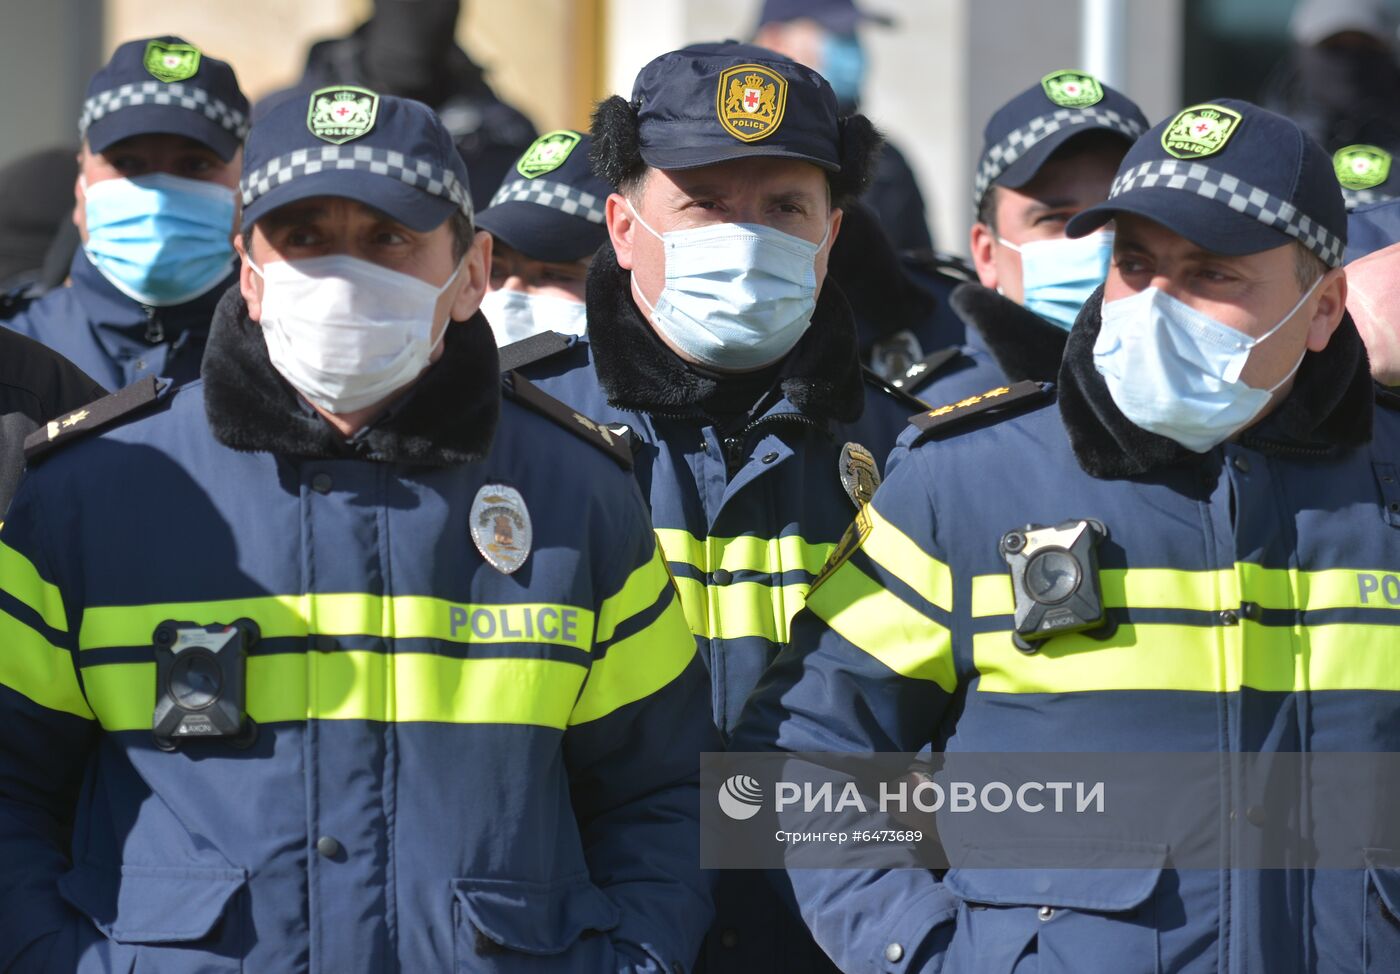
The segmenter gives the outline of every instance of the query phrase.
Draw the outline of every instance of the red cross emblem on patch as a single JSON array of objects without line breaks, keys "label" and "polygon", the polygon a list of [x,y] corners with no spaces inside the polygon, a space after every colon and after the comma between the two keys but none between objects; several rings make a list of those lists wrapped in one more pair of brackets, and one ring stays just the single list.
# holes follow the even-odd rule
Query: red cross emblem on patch
[{"label": "red cross emblem on patch", "polygon": [[1199,136],[1207,134],[1211,129],[1212,127],[1210,123],[1205,121],[1200,121],[1194,126],[1193,131]]},{"label": "red cross emblem on patch", "polygon": [[333,110],[333,114],[339,119],[343,119],[351,113],[351,109],[345,105],[339,105]]},{"label": "red cross emblem on patch", "polygon": [[761,94],[759,90],[751,88],[745,88],[743,107],[746,111],[753,112],[757,110],[759,106],[761,98]]}]

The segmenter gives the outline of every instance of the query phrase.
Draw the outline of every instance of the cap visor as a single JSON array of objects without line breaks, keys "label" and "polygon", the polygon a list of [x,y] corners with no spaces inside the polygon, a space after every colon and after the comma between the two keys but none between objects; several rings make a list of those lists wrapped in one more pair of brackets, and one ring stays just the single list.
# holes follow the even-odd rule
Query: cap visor
[{"label": "cap visor", "polygon": [[1150,187],[1136,190],[1084,210],[1072,218],[1066,226],[1067,237],[1076,238],[1088,235],[1122,213],[1134,214],[1151,220],[1208,251],[1227,256],[1241,256],[1279,247],[1295,239],[1223,204],[1186,191],[1160,187]]},{"label": "cap visor", "polygon": [[378,210],[412,230],[425,233],[441,225],[458,208],[451,201],[422,192],[392,177],[366,172],[343,170],[327,170],[317,173],[300,176],[268,190],[244,209],[243,224],[248,227],[274,210],[294,202],[320,196],[347,198]]},{"label": "cap visor", "polygon": [[207,146],[226,162],[231,161],[241,144],[241,139],[218,123],[195,111],[166,105],[138,105],[121,109],[91,123],[84,136],[92,152],[101,153],[123,139],[148,134],[168,134],[190,138]]},{"label": "cap visor", "polygon": [[859,10],[852,6],[845,6],[811,12],[809,16],[824,27],[836,34],[850,34],[863,24],[872,24],[884,27],[894,26],[895,19],[888,14]]},{"label": "cap visor", "polygon": [[775,146],[765,146],[761,143],[720,145],[664,149],[644,146],[639,152],[647,165],[659,169],[680,171],[743,158],[783,158],[808,162],[830,172],[840,172],[840,167],[838,163],[814,155],[793,150],[781,149]]},{"label": "cap visor", "polygon": [[994,180],[994,184],[1016,189],[1028,184],[1053,154],[1072,139],[1091,133],[1103,132],[1122,138],[1125,155],[1133,141],[1117,130],[1106,125],[1094,122],[1085,122],[1060,129],[1038,142],[1009,166]]},{"label": "cap visor", "polygon": [[594,224],[584,218],[567,214],[542,205],[521,201],[510,201],[489,207],[477,215],[476,227],[487,231],[513,249],[532,259],[549,262],[573,262],[593,254],[607,240],[608,234],[605,224]]}]

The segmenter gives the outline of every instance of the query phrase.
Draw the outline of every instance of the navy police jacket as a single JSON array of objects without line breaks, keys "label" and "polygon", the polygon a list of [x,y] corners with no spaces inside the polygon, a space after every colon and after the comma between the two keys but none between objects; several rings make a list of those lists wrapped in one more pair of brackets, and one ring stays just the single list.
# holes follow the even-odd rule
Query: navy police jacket
[{"label": "navy police jacket", "polygon": [[[1036,389],[1006,418],[973,417],[956,429],[959,410],[935,411],[904,435],[910,451],[882,486],[844,553],[822,577],[794,625],[793,641],[757,688],[734,739],[736,750],[1016,752],[1362,752],[1400,749],[1400,632],[1394,607],[1379,595],[1400,570],[1400,496],[1396,484],[1400,413],[1373,407],[1373,392],[1360,337],[1346,318],[1323,353],[1308,353],[1289,396],[1265,419],[1229,443],[1199,455],[1132,425],[1115,406],[1092,362],[1100,297],[1087,303],[1068,342],[1056,404]],[[1400,955],[1400,860],[1393,850],[1369,849],[1366,870],[1174,870],[1162,859],[1125,869],[792,870],[789,875],[815,937],[845,971],[1002,974],[1029,972],[1392,972]],[[997,541],[1009,529],[1099,518],[1109,531],[1099,550],[1100,579],[1112,635],[1060,634],[1028,654],[1012,645],[1013,587]],[[1020,393],[1004,390],[964,410]],[[1084,846],[1064,858],[1082,863]]]},{"label": "navy police jacket", "polygon": [[[922,406],[859,369],[850,307],[830,281],[823,287],[810,328],[780,368],[778,386],[751,415],[724,424],[707,415],[705,404],[717,381],[689,368],[663,345],[632,302],[628,276],[608,246],[595,257],[588,281],[588,340],[524,369],[540,387],[588,415],[630,429],[635,445],[635,470],[697,644],[709,669],[713,717],[727,735],[760,675],[787,642],[789,621],[802,605],[809,586],[862,501],[872,494],[884,459],[910,415]],[[707,947],[708,969],[717,973],[825,969],[826,960],[760,877],[731,873],[722,878],[717,903],[719,918]]]},{"label": "navy police jacket", "polygon": [[69,285],[52,290],[9,319],[0,319],[0,325],[21,333],[59,352],[108,390],[117,390],[147,376],[165,377],[180,385],[198,377],[211,317],[224,291],[237,280],[235,273],[203,295],[181,305],[157,308],[140,304],[113,286],[79,248],[72,261]]},{"label": "navy police jacket", "polygon": [[[388,414],[347,440],[336,434],[278,376],[236,290],[228,293],[213,326],[203,377],[75,443],[60,438],[25,481],[0,537],[0,970],[50,972],[665,971],[689,970],[711,916],[709,884],[698,868],[697,755],[714,746],[704,673],[632,479],[598,436],[522,380],[502,402],[494,342],[482,317],[450,327],[443,357]],[[246,657],[246,704],[253,740],[187,739],[167,753],[152,738],[160,624],[225,625],[248,619],[260,630]],[[132,397],[154,398],[152,379],[93,405],[74,431],[109,420]]]}]

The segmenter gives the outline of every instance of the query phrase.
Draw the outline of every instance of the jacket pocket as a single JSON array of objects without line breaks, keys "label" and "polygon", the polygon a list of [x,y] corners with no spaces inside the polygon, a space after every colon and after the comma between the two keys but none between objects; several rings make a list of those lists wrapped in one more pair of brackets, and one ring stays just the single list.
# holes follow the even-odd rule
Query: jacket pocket
[{"label": "jacket pocket", "polygon": [[453,879],[456,969],[461,974],[484,972],[507,974],[530,974],[534,972],[612,969],[612,946],[606,934],[620,923],[619,908],[586,875],[549,884],[499,879]]},{"label": "jacket pocket", "polygon": [[90,920],[111,943],[136,947],[137,969],[155,972],[236,972],[241,970],[242,936],[238,893],[245,887],[246,874],[242,869],[126,865],[118,869],[81,865],[59,879],[59,894]]},{"label": "jacket pocket", "polygon": [[1370,972],[1393,971],[1396,960],[1400,955],[1400,853],[1384,850],[1368,850],[1366,854],[1364,936],[1364,970]]},{"label": "jacket pocket", "polygon": [[[942,974],[1009,974],[1030,969],[1042,974],[1155,974],[1161,969],[1156,924],[1156,898],[1163,871],[1160,864],[1152,867],[1087,869],[951,869],[944,878],[945,887],[961,900],[957,922]],[[1151,857],[1165,862],[1165,847],[1157,858],[1154,846]]]}]

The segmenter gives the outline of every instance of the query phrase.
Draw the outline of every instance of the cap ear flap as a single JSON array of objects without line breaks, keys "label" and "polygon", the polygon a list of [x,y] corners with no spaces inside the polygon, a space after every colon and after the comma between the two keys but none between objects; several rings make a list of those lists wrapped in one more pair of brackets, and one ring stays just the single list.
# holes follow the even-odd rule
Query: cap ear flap
[{"label": "cap ear flap", "polygon": [[841,171],[830,176],[834,204],[839,206],[846,200],[858,197],[867,189],[874,176],[880,152],[884,144],[884,137],[865,116],[857,114],[839,120],[839,131]]},{"label": "cap ear flap", "polygon": [[641,169],[643,163],[640,153],[637,112],[633,105],[617,94],[597,103],[591,122],[592,145],[590,151],[590,161],[594,173],[614,186],[618,186]]}]

